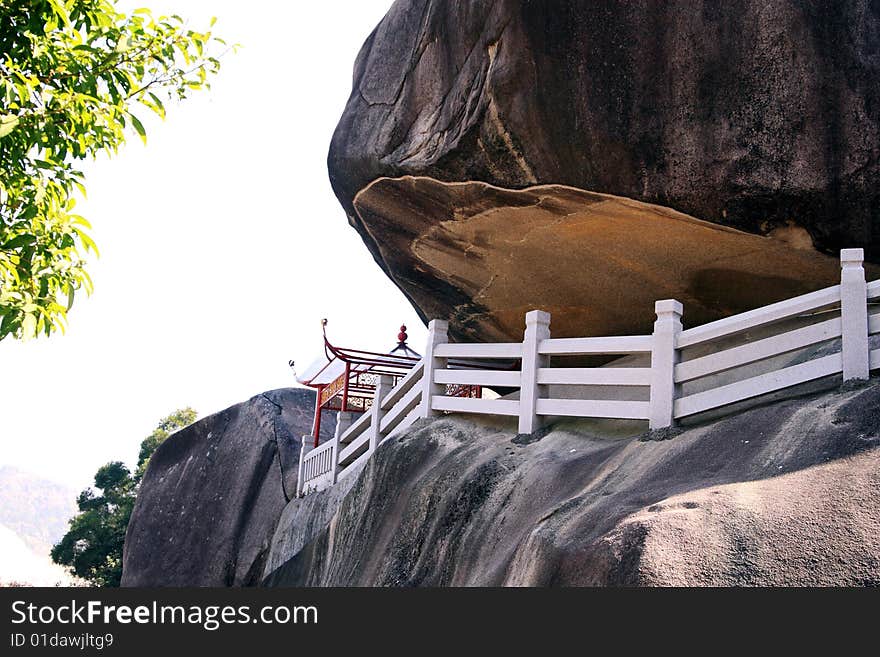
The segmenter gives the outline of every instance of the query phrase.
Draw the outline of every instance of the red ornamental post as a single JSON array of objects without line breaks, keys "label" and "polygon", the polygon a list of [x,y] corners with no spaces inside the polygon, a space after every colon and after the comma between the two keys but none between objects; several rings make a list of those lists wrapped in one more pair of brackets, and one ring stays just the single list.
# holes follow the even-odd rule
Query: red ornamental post
[{"label": "red ornamental post", "polygon": [[316,398],[315,415],[313,425],[314,446],[316,449],[319,445],[319,436],[321,425],[321,419],[322,399],[323,391],[325,386],[318,386],[316,393]]},{"label": "red ornamental post", "polygon": [[349,390],[350,368],[350,363],[346,362],[345,369],[343,388],[343,393],[342,397],[341,410],[344,412],[348,410],[348,394]]}]

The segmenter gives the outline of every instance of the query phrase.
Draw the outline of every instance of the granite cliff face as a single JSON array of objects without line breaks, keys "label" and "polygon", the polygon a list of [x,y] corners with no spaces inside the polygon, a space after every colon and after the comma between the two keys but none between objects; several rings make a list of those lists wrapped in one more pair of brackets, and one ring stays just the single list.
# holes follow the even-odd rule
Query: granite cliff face
[{"label": "granite cliff face", "polygon": [[403,435],[385,442],[359,473],[332,489],[289,503],[281,517],[265,567],[265,584],[274,586],[647,585],[880,585],[880,413],[880,383],[869,387],[787,400],[683,431],[670,440],[642,442],[636,425],[607,421],[560,422],[544,435],[521,440],[512,425],[456,418],[419,422]]},{"label": "granite cliff face", "polygon": [[[459,337],[519,338],[521,310],[549,306],[559,335],[643,331],[651,322],[650,299],[674,296],[692,306],[691,325],[835,282],[831,256],[841,247],[864,247],[870,261],[880,258],[880,1],[851,0],[840,3],[748,0],[558,2],[398,0],[364,45],[355,65],[353,90],[333,138],[328,161],[334,191],[376,260],[425,317],[448,318]],[[565,243],[568,258],[548,259],[544,237]],[[547,278],[566,283],[564,300],[549,299]],[[628,309],[610,311],[623,298]],[[600,293],[567,294],[592,287]]]},{"label": "granite cliff face", "polygon": [[880,381],[865,386],[805,394],[690,427],[666,440],[647,440],[640,422],[566,420],[532,436],[518,436],[512,420],[459,417],[420,420],[401,436],[386,441],[360,470],[326,491],[287,501],[295,483],[297,447],[291,436],[300,434],[314,398],[304,390],[271,391],[200,421],[170,438],[154,455],[142,485],[126,538],[123,586],[266,586],[656,585],[880,585]]},{"label": "granite cliff face", "polygon": [[[266,392],[188,426],[165,440],[151,458],[126,532],[122,586],[238,586],[258,584],[272,535],[281,513],[296,490],[301,435],[310,432],[314,407],[314,392],[301,389],[283,389]],[[325,438],[332,437],[336,421],[328,416],[323,423],[322,432]]]}]

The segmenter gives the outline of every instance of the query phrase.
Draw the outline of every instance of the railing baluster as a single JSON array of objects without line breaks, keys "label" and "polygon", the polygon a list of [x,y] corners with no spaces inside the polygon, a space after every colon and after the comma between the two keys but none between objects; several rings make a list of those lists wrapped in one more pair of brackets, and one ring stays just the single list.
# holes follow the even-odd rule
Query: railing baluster
[{"label": "railing baluster", "polygon": [[385,412],[381,409],[382,401],[391,390],[393,386],[393,380],[391,376],[387,375],[380,375],[375,392],[373,403],[370,411],[372,416],[371,419],[369,448],[369,452],[373,452],[381,441],[382,437],[381,426],[381,422]]},{"label": "railing baluster", "polygon": [[543,420],[537,413],[537,402],[540,395],[538,381],[538,370],[549,365],[549,357],[539,354],[539,345],[542,340],[550,339],[550,314],[540,310],[534,310],[527,313],[525,317],[525,329],[522,350],[521,382],[520,391],[518,431],[521,434],[531,434],[539,428]]},{"label": "railing baluster", "polygon": [[843,381],[869,379],[869,352],[867,298],[867,287],[863,265],[864,253],[862,248],[841,250],[841,309],[842,329]]},{"label": "railing baluster", "polygon": [[297,486],[297,496],[300,497],[303,493],[303,487],[307,477],[306,470],[306,457],[310,449],[311,436],[307,435],[303,435],[301,438],[301,448],[299,462]]},{"label": "railing baluster", "polygon": [[435,346],[448,343],[448,321],[434,319],[429,323],[427,344],[423,358],[424,364],[421,384],[416,385],[422,385],[422,398],[419,417],[426,418],[436,416],[437,412],[432,409],[432,396],[445,394],[446,386],[434,383],[434,370],[445,368],[447,359],[438,358],[434,356]]},{"label": "railing baluster", "polygon": [[670,427],[674,424],[674,401],[676,394],[674,375],[675,366],[678,362],[677,338],[682,330],[681,317],[683,313],[683,305],[676,300],[668,299],[655,302],[656,320],[654,326],[651,362],[650,411],[649,429],[658,429]]}]

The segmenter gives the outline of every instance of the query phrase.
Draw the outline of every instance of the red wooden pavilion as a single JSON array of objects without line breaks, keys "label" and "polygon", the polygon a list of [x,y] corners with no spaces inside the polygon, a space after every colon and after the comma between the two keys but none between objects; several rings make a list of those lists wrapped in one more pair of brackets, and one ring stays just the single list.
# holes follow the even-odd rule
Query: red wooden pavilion
[{"label": "red wooden pavilion", "polygon": [[297,380],[302,384],[315,389],[317,393],[313,426],[314,446],[318,447],[321,422],[321,412],[325,410],[363,413],[371,406],[379,376],[388,375],[394,379],[394,384],[421,360],[421,356],[407,345],[406,325],[401,325],[397,344],[388,354],[355,349],[335,347],[328,339],[326,332],[327,319],[322,321],[324,355],[309,367],[303,375],[297,375]]}]

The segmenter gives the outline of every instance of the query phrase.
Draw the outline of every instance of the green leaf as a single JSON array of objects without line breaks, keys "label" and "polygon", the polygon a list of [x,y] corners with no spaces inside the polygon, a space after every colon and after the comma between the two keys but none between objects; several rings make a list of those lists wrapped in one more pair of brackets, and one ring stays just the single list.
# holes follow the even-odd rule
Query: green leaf
[{"label": "green leaf", "polygon": [[70,20],[68,12],[64,4],[63,0],[49,0],[49,4],[51,5],[54,12],[62,21],[66,26],[70,26]]},{"label": "green leaf", "polygon": [[2,115],[0,118],[0,138],[4,137],[12,132],[18,125],[20,121],[18,116],[12,115]]},{"label": "green leaf", "polygon": [[2,322],[0,322],[0,338],[13,333],[19,327],[19,323],[17,319],[17,314],[8,312],[3,317]]},{"label": "green leaf", "polygon": [[146,144],[146,132],[140,120],[133,114],[129,113],[129,117],[131,118],[134,128],[141,138],[144,144]]},{"label": "green leaf", "polygon": [[21,234],[3,244],[0,248],[4,251],[10,251],[25,246],[33,244],[36,240],[35,236],[31,234]]},{"label": "green leaf", "polygon": [[89,235],[83,230],[76,226],[72,226],[73,229],[83,243],[87,251],[91,251],[100,257],[98,249],[95,243]]},{"label": "green leaf", "polygon": [[165,109],[163,104],[159,98],[153,93],[149,92],[148,94],[151,98],[157,107],[160,115],[163,119],[165,116]]}]

